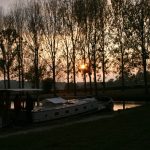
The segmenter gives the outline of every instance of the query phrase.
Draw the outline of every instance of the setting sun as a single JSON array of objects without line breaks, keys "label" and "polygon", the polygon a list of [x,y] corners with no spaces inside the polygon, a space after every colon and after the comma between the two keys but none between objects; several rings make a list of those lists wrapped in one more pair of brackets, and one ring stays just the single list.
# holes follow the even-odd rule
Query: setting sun
[{"label": "setting sun", "polygon": [[81,64],[80,66],[80,70],[86,70],[87,68],[87,64]]}]

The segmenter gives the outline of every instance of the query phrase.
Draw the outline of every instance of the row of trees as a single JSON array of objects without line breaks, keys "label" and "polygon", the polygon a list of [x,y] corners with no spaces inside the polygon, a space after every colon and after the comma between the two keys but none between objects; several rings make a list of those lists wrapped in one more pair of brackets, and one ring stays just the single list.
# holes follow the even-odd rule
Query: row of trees
[{"label": "row of trees", "polygon": [[[117,78],[121,78],[123,90],[125,83],[125,75],[131,76],[142,71],[144,74],[145,92],[148,93],[147,69],[149,69],[150,65],[148,61],[149,56],[150,34],[150,0],[107,0],[52,0],[38,1],[34,0],[27,3],[17,3],[11,11],[4,15],[2,11],[0,13],[0,65],[1,75],[4,78],[5,88],[10,88],[10,79],[18,79],[19,83],[19,88],[23,88],[25,79],[33,82],[35,88],[39,88],[40,81],[46,78],[53,78],[54,92],[56,88],[55,83],[59,80],[63,81],[66,80],[68,89],[70,82],[74,82],[74,93],[76,96],[76,84],[79,74],[83,75],[85,91],[87,80],[91,83],[94,82],[95,90],[97,95],[97,82],[103,82],[103,88],[105,91],[105,84],[107,77],[111,74]],[[80,64],[86,64],[85,68],[80,69]]]}]

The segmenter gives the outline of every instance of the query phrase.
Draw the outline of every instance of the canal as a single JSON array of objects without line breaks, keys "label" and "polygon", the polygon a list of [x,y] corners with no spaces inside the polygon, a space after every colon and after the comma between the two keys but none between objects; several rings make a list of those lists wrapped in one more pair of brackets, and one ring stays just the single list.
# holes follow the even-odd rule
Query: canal
[{"label": "canal", "polygon": [[139,102],[135,101],[115,101],[114,104],[114,109],[113,107],[114,111],[116,111],[125,109],[134,108],[142,105],[146,102],[142,101],[137,101]]}]

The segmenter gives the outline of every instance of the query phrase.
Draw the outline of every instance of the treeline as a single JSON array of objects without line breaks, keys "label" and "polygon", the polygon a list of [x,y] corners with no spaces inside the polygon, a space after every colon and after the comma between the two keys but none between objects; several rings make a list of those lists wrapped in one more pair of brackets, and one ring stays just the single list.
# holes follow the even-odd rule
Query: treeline
[{"label": "treeline", "polygon": [[[90,83],[94,82],[94,88],[97,94],[97,82],[102,82],[103,88],[104,90],[106,86],[106,79],[111,74],[121,80],[122,89],[125,85],[125,76],[135,76],[135,74],[141,72],[144,74],[143,79],[144,79],[145,91],[147,94],[148,90],[147,71],[150,66],[148,58],[149,58],[150,34],[150,0],[98,0],[34,0],[23,3],[21,2],[16,3],[13,8],[9,13],[4,14],[2,10],[0,13],[0,66],[1,76],[4,80],[5,88],[12,88],[9,81],[16,78],[19,82],[18,88],[24,88],[24,81],[27,80],[32,82],[35,88],[39,88],[40,81],[46,79],[51,78],[53,83],[54,92],[56,88],[55,83],[58,81],[66,81],[68,90],[71,82],[74,86],[74,93],[76,96],[76,85],[77,79],[82,75],[84,82],[84,88],[86,89],[87,80]],[[79,67],[82,64],[86,64],[84,68]]]}]

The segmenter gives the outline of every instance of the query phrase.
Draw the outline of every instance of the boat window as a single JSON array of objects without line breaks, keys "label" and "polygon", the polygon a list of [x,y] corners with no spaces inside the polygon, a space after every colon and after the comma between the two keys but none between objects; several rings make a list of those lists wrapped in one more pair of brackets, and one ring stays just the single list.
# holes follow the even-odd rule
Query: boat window
[{"label": "boat window", "polygon": [[55,112],[55,116],[59,115],[59,112]]}]

